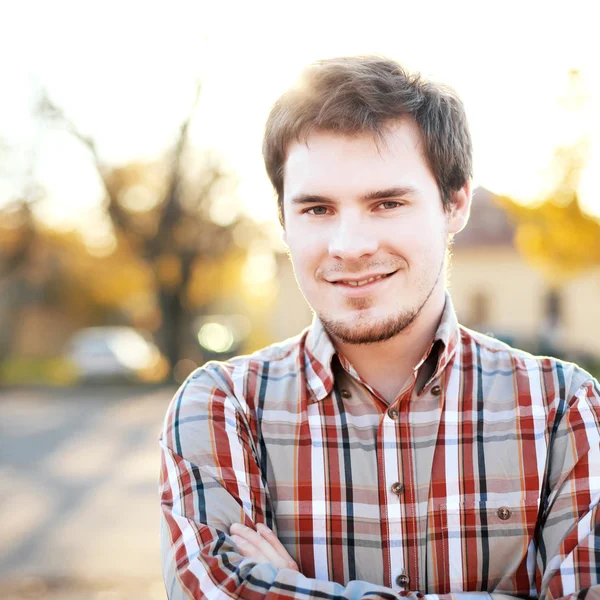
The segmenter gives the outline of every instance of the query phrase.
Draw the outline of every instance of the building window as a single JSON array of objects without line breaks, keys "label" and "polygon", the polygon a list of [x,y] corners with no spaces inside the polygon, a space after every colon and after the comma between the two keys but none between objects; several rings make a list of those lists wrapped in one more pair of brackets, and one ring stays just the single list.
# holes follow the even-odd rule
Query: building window
[{"label": "building window", "polygon": [[562,298],[560,292],[556,289],[550,289],[546,295],[545,310],[545,320],[547,327],[556,328],[562,323]]},{"label": "building window", "polygon": [[484,329],[490,326],[490,301],[488,295],[482,291],[477,291],[471,296],[470,317],[470,324],[473,329]]},{"label": "building window", "polygon": [[556,356],[560,356],[562,349],[562,334],[561,336],[564,315],[563,312],[564,308],[562,295],[558,289],[552,288],[546,294],[544,304],[544,316],[542,322],[542,328],[540,332],[540,344],[539,353],[545,355]]}]

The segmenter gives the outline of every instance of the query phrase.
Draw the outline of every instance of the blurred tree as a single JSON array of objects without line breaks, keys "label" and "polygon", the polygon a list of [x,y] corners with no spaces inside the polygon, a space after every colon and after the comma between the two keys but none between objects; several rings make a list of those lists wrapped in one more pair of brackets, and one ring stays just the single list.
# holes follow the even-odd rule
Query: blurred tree
[{"label": "blurred tree", "polygon": [[33,214],[30,202],[19,200],[0,208],[0,362],[23,351],[36,353],[45,346],[46,339],[39,341],[31,340],[32,333],[38,339],[48,337],[48,331],[35,329],[34,315],[52,320],[62,316],[67,326],[55,339],[67,336],[78,326],[97,317],[103,308],[95,299],[86,284],[90,277],[81,277],[77,272],[75,261],[85,256],[85,248],[76,233],[56,232],[43,227]]},{"label": "blurred tree", "polygon": [[600,221],[586,214],[581,208],[578,196],[578,190],[581,172],[585,164],[585,144],[579,143],[573,146],[560,148],[556,152],[554,162],[554,172],[557,177],[557,182],[549,195],[536,205],[524,206],[507,197],[500,198],[501,203],[516,222],[517,226],[515,241],[517,247],[532,266],[540,270],[550,283],[558,287],[564,280],[574,276],[583,271],[600,265]]},{"label": "blurred tree", "polygon": [[[47,282],[34,267],[36,250],[39,245],[38,228],[31,208],[43,193],[40,187],[36,185],[34,175],[38,149],[36,144],[28,155],[29,159],[25,165],[20,190],[16,197],[0,206],[0,362],[7,358],[14,347],[20,321],[20,315],[25,308],[37,299],[44,299],[49,296]],[[13,175],[14,165],[10,162],[15,150],[6,140],[0,140],[0,176],[4,179]]]},{"label": "blurred tree", "polygon": [[36,234],[30,205],[24,201],[15,201],[3,207],[0,212],[1,216],[2,234],[0,238],[0,278],[7,278],[16,272],[26,262]]},{"label": "blurred tree", "polygon": [[600,265],[600,221],[582,212],[578,193],[582,172],[586,165],[588,153],[587,133],[589,120],[585,117],[589,99],[581,73],[573,68],[568,74],[567,88],[561,102],[564,112],[564,122],[557,123],[565,128],[566,138],[558,147],[554,156],[551,170],[554,180],[551,190],[540,202],[526,207],[508,198],[502,198],[501,202],[517,223],[515,242],[518,249],[533,266],[541,271],[554,288],[558,288],[567,279],[583,271]]},{"label": "blurred tree", "polygon": [[23,267],[27,263],[35,237],[35,232],[29,205],[24,202],[15,202],[0,209],[0,362],[8,356],[14,344],[19,308],[22,304],[26,283],[24,278]]},{"label": "blurred tree", "polygon": [[[173,367],[182,357],[182,344],[197,310],[214,298],[211,288],[203,294],[198,292],[198,286],[209,285],[217,292],[221,282],[208,281],[197,275],[205,269],[214,274],[214,265],[224,259],[240,262],[244,252],[233,244],[233,232],[238,227],[252,227],[236,215],[217,223],[210,212],[215,203],[233,190],[226,191],[224,183],[232,183],[218,162],[205,156],[201,159],[193,155],[188,142],[189,128],[200,97],[200,84],[188,115],[181,124],[174,146],[163,163],[138,163],[112,168],[101,159],[93,139],[82,134],[62,109],[44,93],[39,109],[45,118],[64,128],[84,144],[89,151],[106,192],[106,212],[110,220],[110,230],[105,237],[103,271],[107,276],[97,278],[95,289],[108,302],[140,302],[154,308],[159,346]],[[135,290],[135,279],[146,280],[147,285]]]}]

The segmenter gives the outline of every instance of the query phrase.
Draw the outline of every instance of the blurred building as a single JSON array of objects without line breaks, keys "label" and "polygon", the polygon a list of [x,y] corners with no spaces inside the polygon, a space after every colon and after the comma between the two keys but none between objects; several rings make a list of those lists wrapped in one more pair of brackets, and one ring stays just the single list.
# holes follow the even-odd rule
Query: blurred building
[{"label": "blurred building", "polygon": [[[558,355],[574,360],[586,356],[596,360],[600,359],[600,267],[565,282],[558,288],[550,286],[539,273],[527,264],[513,244],[515,229],[493,194],[483,188],[477,188],[474,193],[470,222],[464,231],[457,235],[453,247],[449,283],[453,300],[460,322],[466,326],[495,336],[517,346],[535,352]],[[279,295],[272,324],[272,338],[279,340],[294,335],[310,322],[311,312],[298,289],[289,259],[282,254],[278,260]]]},{"label": "blurred building", "polygon": [[483,332],[489,332],[509,342],[536,352],[561,353],[574,359],[586,354],[600,358],[600,267],[564,281],[559,287],[552,286],[525,261],[513,244],[515,228],[490,192],[479,187],[474,193],[471,218],[467,228],[456,237],[450,276],[450,288],[459,319],[464,325]]}]

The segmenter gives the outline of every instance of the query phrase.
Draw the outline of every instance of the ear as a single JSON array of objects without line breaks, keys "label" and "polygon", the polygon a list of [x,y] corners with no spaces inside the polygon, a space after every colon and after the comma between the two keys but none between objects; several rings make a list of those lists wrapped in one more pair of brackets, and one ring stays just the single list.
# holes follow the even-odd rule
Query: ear
[{"label": "ear", "polygon": [[453,235],[460,232],[467,224],[470,214],[472,196],[471,183],[469,180],[460,190],[453,193],[453,200],[446,216],[448,233]]}]

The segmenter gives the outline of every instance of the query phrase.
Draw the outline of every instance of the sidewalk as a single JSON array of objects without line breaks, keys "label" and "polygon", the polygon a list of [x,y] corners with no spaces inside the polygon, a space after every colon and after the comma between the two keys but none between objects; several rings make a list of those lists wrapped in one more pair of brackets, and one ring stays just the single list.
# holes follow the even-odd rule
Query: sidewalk
[{"label": "sidewalk", "polygon": [[165,598],[159,562],[159,511],[157,487],[159,465],[158,438],[163,416],[175,389],[169,388],[141,390],[134,388],[83,388],[74,390],[25,390],[0,392],[0,599],[37,598],[57,600],[128,600]]}]

